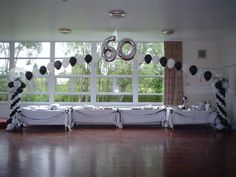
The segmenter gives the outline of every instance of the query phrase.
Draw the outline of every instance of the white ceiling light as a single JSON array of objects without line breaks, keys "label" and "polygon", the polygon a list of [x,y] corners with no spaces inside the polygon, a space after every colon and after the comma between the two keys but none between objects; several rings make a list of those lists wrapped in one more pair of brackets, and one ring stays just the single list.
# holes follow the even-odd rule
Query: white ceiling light
[{"label": "white ceiling light", "polygon": [[162,34],[166,35],[170,35],[174,33],[176,31],[173,29],[164,29],[160,32],[162,32]]},{"label": "white ceiling light", "polygon": [[126,15],[125,11],[121,10],[111,10],[110,12],[109,10],[109,14],[108,12],[109,16],[114,17],[124,17]]},{"label": "white ceiling light", "polygon": [[63,34],[68,34],[72,33],[72,30],[69,28],[61,28],[60,27],[59,32]]}]

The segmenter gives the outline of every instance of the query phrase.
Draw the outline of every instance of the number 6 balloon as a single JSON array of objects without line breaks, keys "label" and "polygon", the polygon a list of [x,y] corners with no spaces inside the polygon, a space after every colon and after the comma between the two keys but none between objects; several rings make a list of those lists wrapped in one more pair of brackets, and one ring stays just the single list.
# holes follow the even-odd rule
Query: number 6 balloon
[{"label": "number 6 balloon", "polygon": [[[104,61],[110,62],[116,59],[117,54],[116,50],[112,47],[108,45],[110,43],[108,42],[114,41],[116,40],[116,36],[108,36],[110,37],[106,38],[102,44],[101,51],[102,49],[102,57],[106,60]],[[108,54],[109,51],[109,56]]]}]

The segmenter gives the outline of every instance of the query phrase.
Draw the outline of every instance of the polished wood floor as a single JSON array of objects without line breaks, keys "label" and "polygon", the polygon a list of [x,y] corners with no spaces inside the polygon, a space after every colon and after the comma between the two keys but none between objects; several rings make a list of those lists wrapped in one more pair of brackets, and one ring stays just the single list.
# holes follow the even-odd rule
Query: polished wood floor
[{"label": "polished wood floor", "polygon": [[236,177],[236,132],[226,134],[216,133],[206,129],[182,130],[176,130],[172,131],[159,128],[128,128],[124,129],[102,128],[78,128],[74,129],[70,132],[64,131],[63,128],[41,128],[34,127],[25,129],[22,133],[10,133],[0,128],[0,177],[146,177]]}]

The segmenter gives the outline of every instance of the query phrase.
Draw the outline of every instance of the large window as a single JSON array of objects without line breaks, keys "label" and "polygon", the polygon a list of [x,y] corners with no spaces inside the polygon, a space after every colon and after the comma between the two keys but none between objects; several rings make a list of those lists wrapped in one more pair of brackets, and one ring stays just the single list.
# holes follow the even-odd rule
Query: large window
[{"label": "large window", "polygon": [[22,101],[31,102],[48,102],[49,100],[49,73],[44,74],[46,75],[41,75],[39,72],[39,67],[47,65],[50,61],[50,43],[48,42],[16,42],[14,48],[14,67],[17,67],[22,68],[26,71],[32,71],[34,76],[32,80],[30,81],[26,81],[26,87],[22,96]]},{"label": "large window", "polygon": [[[26,71],[32,71],[33,75],[32,81],[26,81],[26,87],[22,96],[22,100],[28,102],[38,102],[81,103],[86,104],[113,103],[111,102],[132,104],[145,103],[158,103],[163,102],[163,91],[164,87],[163,80],[163,76],[164,70],[158,62],[152,62],[147,65],[143,59],[145,54],[151,54],[154,58],[158,56],[160,57],[164,55],[164,50],[163,43],[137,43],[138,51],[134,59],[130,61],[125,61],[117,57],[113,62],[106,62],[101,57],[101,42],[20,42],[0,43],[0,82],[2,86],[0,90],[0,101],[8,101],[8,90],[7,88],[9,68],[18,67],[22,68]],[[63,66],[59,69],[53,68],[42,76],[39,72],[39,67],[44,66],[53,65],[55,61],[60,61]],[[68,62],[71,56],[77,57],[77,62],[75,66],[71,66]],[[84,61],[84,57],[89,54],[93,57],[92,61],[88,64]],[[129,46],[125,45],[124,50],[129,52]],[[110,44],[116,49],[117,43]],[[11,58],[13,61],[10,65]],[[10,57],[10,50],[12,55]]]},{"label": "large window", "polygon": [[7,101],[8,99],[8,76],[9,70],[10,54],[9,43],[5,43],[4,42],[0,43],[0,101]]}]

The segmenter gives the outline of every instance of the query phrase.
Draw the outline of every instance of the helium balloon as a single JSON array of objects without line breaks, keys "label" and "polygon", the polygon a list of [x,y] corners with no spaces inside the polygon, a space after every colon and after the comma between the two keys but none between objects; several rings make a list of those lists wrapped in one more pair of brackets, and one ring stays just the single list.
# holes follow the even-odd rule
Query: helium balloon
[{"label": "helium balloon", "polygon": [[9,82],[8,85],[9,89],[10,88],[14,87],[14,83],[13,82]]},{"label": "helium balloon", "polygon": [[212,77],[212,73],[210,71],[206,71],[204,74],[204,77],[206,81],[209,81]]},{"label": "helium balloon", "polygon": [[89,64],[92,60],[92,56],[88,54],[89,55],[86,55],[84,59],[87,64]]},{"label": "helium balloon", "polygon": [[22,82],[21,83],[20,89],[21,87],[23,90],[26,86],[26,84]]},{"label": "helium balloon", "polygon": [[60,69],[62,65],[61,61],[58,60],[54,62],[54,66],[58,71]]},{"label": "helium balloon", "polygon": [[75,57],[71,57],[69,60],[69,63],[72,65],[70,66],[75,66],[77,62],[77,59]]},{"label": "helium balloon", "polygon": [[182,63],[178,61],[178,62],[175,63],[175,68],[179,71],[182,67]]},{"label": "helium balloon", "polygon": [[217,81],[215,84],[215,86],[217,89],[221,89],[222,87],[222,82],[221,81]]},{"label": "helium balloon", "polygon": [[23,89],[22,88],[18,88],[17,91],[18,93],[22,93],[23,91]]},{"label": "helium balloon", "polygon": [[144,57],[145,62],[148,64],[152,61],[152,56],[148,54]]},{"label": "helium balloon", "polygon": [[51,74],[53,72],[54,68],[54,64],[51,62],[47,64],[47,69]]},{"label": "helium balloon", "polygon": [[31,71],[27,71],[25,74],[26,79],[28,79],[30,81],[33,77],[33,73]]},{"label": "helium balloon", "polygon": [[189,69],[190,73],[193,75],[195,75],[197,73],[198,69],[195,65],[192,65]]},{"label": "helium balloon", "polygon": [[13,81],[15,82],[13,83],[15,88],[19,88],[21,86],[21,82],[19,80],[15,80],[17,81]]},{"label": "helium balloon", "polygon": [[[126,61],[128,61],[134,58],[137,51],[137,48],[136,44],[132,39],[128,38],[125,38],[121,40],[120,41],[118,44],[117,51],[118,49],[118,54],[120,58]],[[126,44],[127,44],[131,45],[132,49],[131,50],[128,54],[125,54],[123,51],[123,49]]]},{"label": "helium balloon", "polygon": [[9,76],[11,81],[16,81],[14,80],[18,79],[22,81],[26,80],[25,79],[25,71],[21,68],[20,68],[14,67],[16,68],[12,68],[9,73]]},{"label": "helium balloon", "polygon": [[174,59],[170,58],[170,60],[169,58],[167,62],[167,66],[170,70],[171,69],[174,67],[175,63]]},{"label": "helium balloon", "polygon": [[165,57],[161,57],[160,59],[160,63],[164,68],[166,66],[167,62],[167,58]]},{"label": "helium balloon", "polygon": [[65,68],[67,68],[69,64],[69,60],[67,59],[63,59],[62,62],[62,66]]},{"label": "helium balloon", "polygon": [[45,66],[41,66],[39,70],[40,74],[44,75],[47,71],[47,68]]}]

